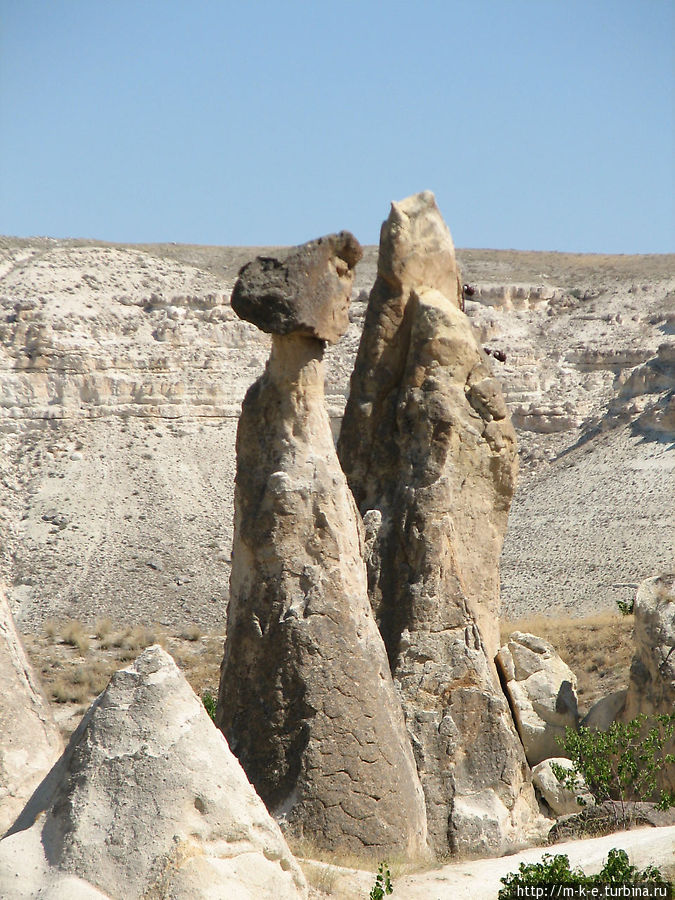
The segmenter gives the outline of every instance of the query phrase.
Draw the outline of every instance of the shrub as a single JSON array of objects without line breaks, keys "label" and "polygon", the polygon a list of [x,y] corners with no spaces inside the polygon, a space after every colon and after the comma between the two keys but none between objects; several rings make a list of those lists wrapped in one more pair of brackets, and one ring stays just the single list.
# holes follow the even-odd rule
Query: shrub
[{"label": "shrub", "polygon": [[393,893],[393,888],[389,866],[386,862],[381,862],[378,867],[378,871],[376,877],[375,882],[369,894],[369,900],[383,900],[385,895],[389,895]]},{"label": "shrub", "polygon": [[595,875],[586,875],[581,868],[571,869],[568,856],[563,854],[554,855],[544,854],[540,863],[521,864],[517,873],[512,873],[502,878],[501,883],[505,886],[499,891],[498,900],[514,900],[523,896],[525,887],[543,887],[549,885],[591,886],[609,883],[614,884],[667,884],[657,867],[649,866],[642,871],[631,865],[625,851],[620,849],[611,849],[602,870]]},{"label": "shrub", "polygon": [[186,627],[180,632],[179,637],[186,641],[195,642],[200,640],[202,636],[202,632],[198,625],[191,625]]},{"label": "shrub", "polygon": [[62,639],[65,644],[75,647],[79,651],[80,655],[84,655],[89,651],[90,645],[89,637],[85,632],[81,623],[75,619],[65,623],[62,629],[61,634]]},{"label": "shrub", "polygon": [[202,701],[207,713],[215,723],[217,701],[209,691],[205,691],[202,695]]},{"label": "shrub", "polygon": [[675,793],[657,790],[658,776],[664,766],[675,762],[675,754],[665,753],[664,748],[675,732],[675,713],[649,718],[642,714],[626,724],[615,720],[606,732],[593,730],[582,726],[577,730],[568,727],[564,738],[560,742],[573,765],[569,770],[553,763],[552,767],[558,781],[571,790],[581,774],[597,804],[612,799],[620,802],[616,809],[617,825],[628,828],[630,821],[629,800],[657,800],[657,807],[664,810],[675,804]]},{"label": "shrub", "polygon": [[111,633],[113,626],[112,622],[110,618],[104,618],[97,621],[95,632],[96,636],[99,640],[103,640]]}]

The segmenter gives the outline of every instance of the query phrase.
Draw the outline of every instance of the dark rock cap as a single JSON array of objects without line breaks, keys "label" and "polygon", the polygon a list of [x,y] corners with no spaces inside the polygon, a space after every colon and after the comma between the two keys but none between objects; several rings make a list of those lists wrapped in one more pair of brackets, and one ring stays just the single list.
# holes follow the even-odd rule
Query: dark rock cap
[{"label": "dark rock cap", "polygon": [[231,297],[232,307],[239,317],[254,324],[265,332],[282,335],[297,333],[331,342],[337,341],[347,329],[349,301],[353,279],[353,269],[362,256],[363,251],[357,239],[348,231],[341,231],[300,245],[277,257],[259,256],[241,269]]}]

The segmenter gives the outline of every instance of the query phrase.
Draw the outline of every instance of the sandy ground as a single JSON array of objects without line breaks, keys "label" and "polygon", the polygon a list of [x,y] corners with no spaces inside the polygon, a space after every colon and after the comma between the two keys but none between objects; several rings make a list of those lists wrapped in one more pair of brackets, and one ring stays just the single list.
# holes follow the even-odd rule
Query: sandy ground
[{"label": "sandy ground", "polygon": [[[501,886],[500,878],[517,871],[521,863],[539,862],[544,853],[568,855],[571,868],[581,864],[586,874],[596,873],[602,868],[610,849],[625,849],[631,863],[641,869],[651,864],[671,870],[675,867],[675,826],[661,828],[645,828],[627,832],[621,832],[598,838],[556,844],[545,849],[535,848],[497,859],[455,863],[436,869],[395,879],[393,896],[402,900],[495,900]],[[351,870],[338,870],[333,882],[331,896],[337,900],[366,897],[374,882],[374,874]],[[314,900],[328,896],[324,892],[315,891]],[[318,863],[311,863],[310,868],[317,867]]]}]

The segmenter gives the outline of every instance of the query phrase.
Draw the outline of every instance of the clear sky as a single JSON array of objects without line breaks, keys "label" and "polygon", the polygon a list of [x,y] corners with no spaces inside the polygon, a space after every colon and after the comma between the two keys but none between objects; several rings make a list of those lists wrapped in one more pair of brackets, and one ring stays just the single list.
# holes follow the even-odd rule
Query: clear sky
[{"label": "clear sky", "polygon": [[87,237],[127,242],[166,241],[219,244],[291,244],[347,227],[364,243],[375,243],[391,201],[423,189],[432,189],[458,246],[624,253],[675,252],[675,1],[665,0],[275,0],[0,0],[0,234]]}]

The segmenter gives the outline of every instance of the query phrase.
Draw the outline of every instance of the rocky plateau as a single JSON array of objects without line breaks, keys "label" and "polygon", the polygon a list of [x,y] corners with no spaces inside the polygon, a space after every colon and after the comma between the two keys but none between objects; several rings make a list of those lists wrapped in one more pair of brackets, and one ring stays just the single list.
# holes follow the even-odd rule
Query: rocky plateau
[{"label": "rocky plateau", "polygon": [[[239,268],[263,249],[166,245],[112,245],[94,241],[2,238],[0,244],[0,570],[19,628],[36,632],[47,619],[72,617],[91,622],[106,614],[121,622],[194,623],[212,630],[221,630],[226,616],[232,533],[235,432],[244,392],[263,370],[271,338],[236,316],[228,302]],[[489,365],[502,387],[517,434],[521,467],[501,560],[503,614],[514,618],[537,611],[582,616],[632,598],[641,579],[671,568],[675,552],[675,464],[673,414],[675,376],[675,256],[613,256],[458,249],[461,277],[475,289],[464,305],[481,344],[506,355],[505,363],[491,355]],[[367,246],[356,268],[347,333],[326,352],[326,401],[335,436],[338,432],[365,313],[367,294],[375,279],[377,248]]]}]

